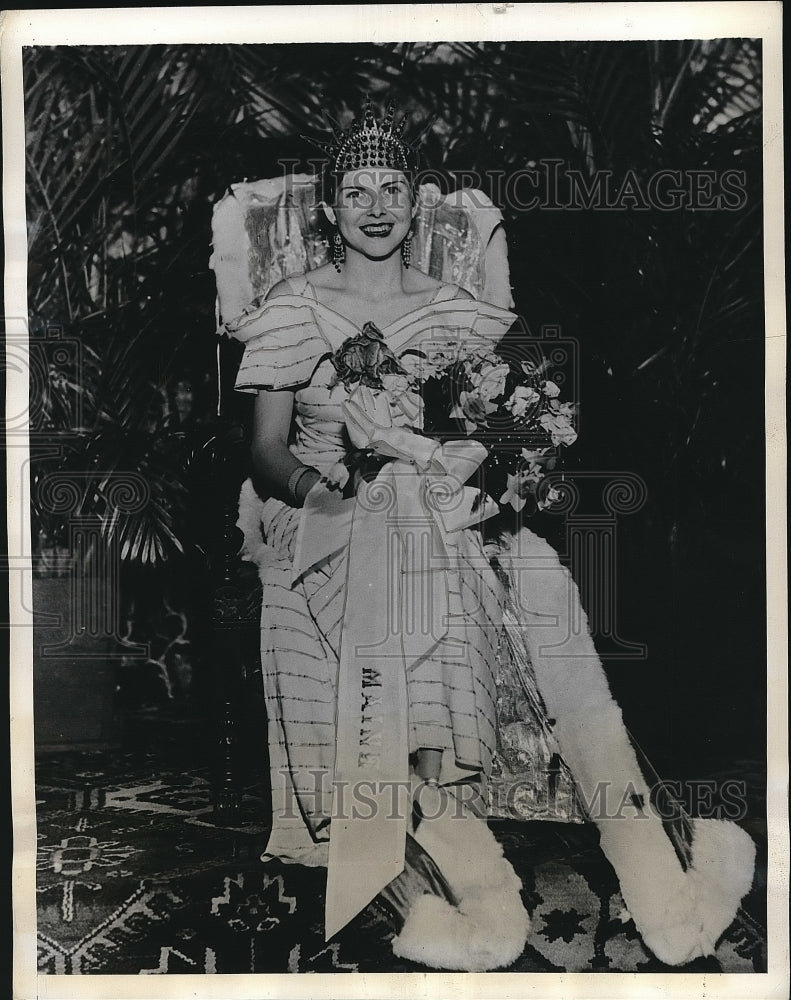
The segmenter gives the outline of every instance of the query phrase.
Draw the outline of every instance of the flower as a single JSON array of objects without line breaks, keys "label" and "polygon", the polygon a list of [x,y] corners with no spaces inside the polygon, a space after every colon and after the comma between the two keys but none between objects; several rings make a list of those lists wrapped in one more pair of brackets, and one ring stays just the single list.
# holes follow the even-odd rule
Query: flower
[{"label": "flower", "polygon": [[556,502],[561,498],[561,492],[554,487],[551,487],[547,492],[545,497],[538,499],[537,505],[539,510],[544,510]]},{"label": "flower", "polygon": [[567,402],[560,403],[558,399],[551,399],[549,402],[550,409],[557,414],[564,416],[570,419],[575,412],[575,408],[574,404]]},{"label": "flower", "polygon": [[384,388],[394,400],[398,399],[401,395],[409,391],[411,384],[408,375],[404,373],[394,373],[392,374],[381,374],[381,381]]},{"label": "flower", "polygon": [[544,457],[550,449],[546,448],[533,449],[521,448],[521,456],[526,462],[530,463]]},{"label": "flower", "polygon": [[521,474],[524,482],[534,485],[536,488],[544,477],[544,471],[538,463],[533,462],[526,470],[521,470]]},{"label": "flower", "polygon": [[[561,494],[546,483],[546,474],[558,464],[558,445],[570,445],[578,437],[572,421],[577,408],[572,402],[560,402],[561,387],[549,377],[551,366],[549,361],[505,361],[485,342],[438,340],[422,342],[421,355],[401,358],[402,368],[411,388],[400,393],[398,405],[419,390],[426,409],[426,423],[421,425],[430,434],[455,436],[458,427],[448,427],[448,419],[459,421],[467,435],[480,436],[483,429],[495,429],[498,443],[501,447],[490,463],[496,494],[504,489],[499,503],[520,512],[530,503],[532,510],[543,510],[555,503]],[[404,389],[404,382],[387,377],[381,383],[395,393]]]},{"label": "flower", "polygon": [[481,397],[478,393],[462,391],[459,396],[459,403],[452,409],[450,417],[464,421],[467,434],[471,434],[480,426],[486,426],[488,414],[497,411],[497,406]]},{"label": "flower", "polygon": [[331,359],[339,377],[348,389],[354,382],[373,388],[381,388],[381,376],[388,374],[402,374],[403,370],[395,356],[384,340],[383,334],[373,323],[367,322],[359,334],[344,341]]},{"label": "flower", "polygon": [[550,449],[544,448],[533,450],[523,448],[521,451],[522,460],[527,463],[527,475],[533,478],[543,478],[545,466],[549,466],[552,461],[552,457],[545,457]]},{"label": "flower", "polygon": [[474,371],[470,372],[470,380],[472,385],[483,399],[488,401],[502,395],[505,390],[506,379],[510,373],[510,366],[504,362],[485,367],[479,372]]},{"label": "flower", "polygon": [[577,433],[572,426],[568,415],[561,412],[548,412],[541,415],[539,422],[544,429],[550,434],[552,444],[556,446],[562,444],[567,446],[573,444],[577,437]]},{"label": "flower", "polygon": [[548,380],[544,382],[543,387],[544,394],[549,398],[552,399],[560,395],[560,390],[556,383]]},{"label": "flower", "polygon": [[515,418],[522,418],[530,406],[537,402],[540,398],[538,393],[534,388],[527,386],[517,386],[512,394],[504,404],[505,408],[509,410]]},{"label": "flower", "polygon": [[526,502],[526,495],[527,491],[523,489],[523,481],[522,476],[518,474],[515,475],[507,474],[507,487],[505,492],[500,498],[499,503],[502,505],[509,503],[517,513],[524,508]]}]

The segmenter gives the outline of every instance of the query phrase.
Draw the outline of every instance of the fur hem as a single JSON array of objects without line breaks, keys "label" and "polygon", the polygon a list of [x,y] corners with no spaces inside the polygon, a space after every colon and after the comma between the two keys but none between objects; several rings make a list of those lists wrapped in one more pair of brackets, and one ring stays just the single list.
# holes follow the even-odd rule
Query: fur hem
[{"label": "fur hem", "polygon": [[[714,952],[716,942],[735,917],[741,899],[750,888],[754,873],[755,845],[745,832],[729,821],[693,820],[692,862],[685,872],[660,819],[650,807],[650,788],[642,772],[589,631],[575,583],[551,546],[525,527],[506,541],[497,558],[509,576],[511,600],[515,608],[509,628],[509,641],[523,647],[534,668],[537,685],[550,717],[555,719],[554,734],[561,753],[587,803],[594,803],[590,816],[599,829],[601,848],[618,875],[624,901],[647,947],[664,963],[677,966]],[[596,797],[604,789],[606,800]],[[643,806],[628,806],[638,800]]]},{"label": "fur hem", "polygon": [[242,532],[243,540],[239,555],[242,560],[257,565],[260,580],[265,583],[269,567],[279,560],[272,547],[265,542],[262,529],[262,517],[265,504],[258,495],[253,485],[252,480],[248,478],[241,486],[236,527]]},{"label": "fur hem", "polygon": [[731,822],[712,820],[693,820],[692,860],[688,870],[679,876],[676,871],[668,872],[668,878],[658,877],[648,895],[631,890],[627,906],[646,944],[659,959],[669,965],[680,965],[715,952],[717,941],[733,920],[741,900],[751,887],[755,856],[755,844],[743,830]]},{"label": "fur hem", "polygon": [[433,968],[475,972],[488,971],[509,966],[522,954],[530,927],[530,920],[520,896],[521,883],[485,822],[472,814],[448,791],[448,807],[439,817],[422,820],[415,837],[436,862],[458,902],[457,907],[438,897],[426,894],[418,899],[410,910],[400,934],[393,941],[393,954]]}]

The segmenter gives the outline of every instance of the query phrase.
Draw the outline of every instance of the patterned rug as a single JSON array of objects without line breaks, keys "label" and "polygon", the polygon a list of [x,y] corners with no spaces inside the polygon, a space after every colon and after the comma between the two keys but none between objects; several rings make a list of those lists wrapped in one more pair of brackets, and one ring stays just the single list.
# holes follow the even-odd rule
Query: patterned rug
[{"label": "patterned rug", "polygon": [[[143,974],[325,972],[417,972],[424,967],[393,957],[390,942],[395,930],[384,910],[372,904],[328,944],[323,941],[322,925],[325,873],[321,870],[258,861],[266,842],[264,802],[255,786],[245,795],[239,820],[232,827],[214,822],[207,769],[168,767],[152,756],[72,750],[40,757],[37,767],[38,852],[38,964],[44,974]],[[646,952],[625,909],[613,871],[597,847],[598,835],[593,825],[500,821],[490,823],[522,881],[525,902],[534,923],[524,954],[508,972],[671,971]],[[759,869],[754,888],[712,957],[672,971],[765,972],[764,879]]]}]

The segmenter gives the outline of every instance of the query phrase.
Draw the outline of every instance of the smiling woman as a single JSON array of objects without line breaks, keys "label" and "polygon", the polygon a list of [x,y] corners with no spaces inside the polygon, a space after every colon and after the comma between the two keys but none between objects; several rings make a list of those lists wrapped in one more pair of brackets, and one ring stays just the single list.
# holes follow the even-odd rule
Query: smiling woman
[{"label": "smiling woman", "polygon": [[[524,728],[546,723],[600,829],[602,849],[617,870],[626,903],[645,941],[661,960],[676,966],[710,952],[750,884],[755,847],[739,828],[713,822],[694,827],[694,840],[671,839],[678,825],[651,810],[651,793],[596,654],[575,584],[552,548],[525,526],[512,538],[485,544],[480,525],[498,505],[468,484],[487,457],[487,446],[469,437],[436,440],[428,435],[419,388],[409,377],[407,356],[427,358],[443,343],[464,369],[474,344],[493,352],[517,316],[411,267],[410,232],[417,211],[409,177],[416,158],[389,114],[378,123],[368,107],[363,120],[325,147],[336,182],[323,211],[334,228],[333,262],[284,280],[224,328],[246,346],[235,388],[254,393],[253,481],[244,488],[239,508],[248,550],[263,571],[262,653],[274,822],[264,857],[328,867],[324,932],[329,940],[377,896],[396,916],[395,954],[438,968],[481,971],[507,966],[521,956],[530,926],[518,879],[485,822],[487,790],[498,746],[497,714],[508,669],[516,679],[533,669],[544,705],[515,712]],[[606,787],[635,813],[614,824],[595,798]],[[535,617],[556,622],[551,636],[535,626]],[[464,409],[474,426],[487,413]]]},{"label": "smiling woman", "polygon": [[[480,816],[484,813],[483,782],[491,769],[495,743],[496,637],[502,625],[502,588],[486,557],[480,533],[460,523],[450,536],[423,503],[430,468],[437,479],[459,491],[481,460],[467,442],[447,466],[439,454],[440,444],[420,434],[420,402],[413,392],[383,392],[387,378],[403,376],[399,358],[439,335],[498,342],[517,318],[504,308],[476,302],[461,287],[438,280],[411,266],[411,229],[418,208],[410,178],[418,159],[388,112],[380,123],[368,107],[362,120],[330,150],[332,175],[323,209],[334,229],[332,262],[275,285],[263,304],[227,327],[246,347],[235,387],[256,393],[252,456],[261,527],[269,556],[263,579],[262,655],[268,718],[274,825],[265,857],[328,866],[324,932],[330,939],[379,893],[400,917],[398,953],[438,967],[481,969],[505,966],[521,954],[529,923],[515,874]],[[384,450],[372,477],[359,467],[342,493],[332,471],[356,454],[374,453],[380,426],[414,456]],[[447,911],[434,914],[431,934],[412,918],[413,904],[427,892]],[[451,559],[448,570],[434,572],[424,546],[439,530]],[[478,864],[472,875],[451,847],[457,836],[473,846]],[[360,359],[360,373],[337,366],[341,355]],[[507,935],[488,910],[496,896],[499,918],[506,916]],[[458,905],[465,899],[483,909],[474,917]],[[403,521],[393,535],[391,517],[397,509]]]},{"label": "smiling woman", "polygon": [[337,229],[347,249],[373,259],[383,259],[398,251],[407,237],[417,209],[408,179],[402,172],[383,169],[361,169],[343,174],[337,187],[335,206],[325,208],[328,219]]},{"label": "smiling woman", "polygon": [[[328,197],[323,206],[326,217],[333,228],[333,264],[321,267],[311,273],[311,284],[320,291],[320,300],[353,321],[360,329],[368,320],[381,327],[413,309],[428,302],[441,283],[410,266],[412,227],[419,206],[410,177],[404,171],[375,167],[343,172],[328,172],[329,182],[324,186]],[[459,297],[467,294],[458,289]]]},{"label": "smiling woman", "polygon": [[[372,319],[398,362],[411,325],[473,332],[484,308],[418,272],[462,283],[478,301],[516,307],[532,329],[580,345],[581,381],[585,428],[569,469],[629,469],[649,486],[644,507],[618,521],[618,583],[591,622],[649,645],[649,660],[605,663],[628,722],[663,777],[748,779],[749,826],[765,851],[766,728],[764,410],[764,257],[762,197],[778,130],[776,113],[760,111],[779,78],[775,39],[755,37],[761,5],[744,5],[739,33],[708,21],[704,39],[653,39],[637,25],[633,41],[503,41],[497,24],[489,42],[220,44],[210,25],[205,44],[40,45],[49,34],[34,28],[8,68],[24,65],[26,193],[12,231],[27,235],[30,360],[42,359],[40,398],[30,409],[34,568],[36,537],[42,537],[41,561],[62,585],[70,565],[79,584],[86,570],[68,538],[89,517],[100,520],[108,553],[124,553],[119,596],[138,608],[133,639],[148,643],[161,631],[164,611],[185,612],[190,594],[200,589],[200,611],[189,614],[195,684],[180,697],[182,668],[168,661],[154,679],[143,657],[124,666],[118,709],[149,707],[215,719],[212,678],[242,673],[208,647],[204,555],[195,545],[195,526],[209,541],[222,536],[202,482],[228,490],[226,427],[254,398],[230,395],[242,344],[220,342],[225,369],[215,373],[215,285],[206,267],[209,202],[221,194],[231,243],[213,248],[222,320],[230,320],[282,278],[313,269],[273,293],[258,317],[240,387],[291,406],[288,436],[298,495],[351,448],[343,433],[342,393],[320,383],[341,374],[311,363],[312,350],[332,355]],[[389,311],[364,268],[346,294],[332,282],[351,272],[360,254],[338,238],[347,262],[318,274],[331,248],[315,227],[315,177],[301,187],[283,165],[311,162],[298,133],[320,128],[326,101],[345,111],[390,88],[413,108],[416,123],[438,116],[425,147],[439,183],[433,205],[422,199],[409,266],[406,240]],[[288,853],[287,823],[317,851],[328,848],[330,821],[317,830],[317,798],[302,794],[298,775],[335,757],[320,730],[332,728],[337,683],[340,626],[303,593],[316,576],[290,574],[301,524],[310,525],[317,510],[262,482],[254,530],[269,566],[263,639],[270,738],[284,791],[270,850]],[[71,706],[75,737],[109,722],[114,680],[91,685],[64,661],[46,655],[36,667],[70,676],[36,681],[35,707],[61,728]],[[332,169],[347,138],[343,172],[391,170],[412,182],[415,170],[380,123],[373,150],[389,153],[384,167],[363,153],[364,126],[327,144]],[[589,953],[557,923],[572,904],[548,892],[530,945],[566,944],[586,970]],[[153,503],[120,518],[100,484],[130,472],[144,475]],[[78,488],[78,516],[45,510],[37,483],[62,470]],[[269,920],[260,925],[240,972],[282,971]],[[166,393],[186,370],[201,390],[188,421],[166,419]],[[344,578],[341,558],[328,556],[326,599],[348,580],[365,581],[388,553],[374,546],[372,558]],[[588,506],[567,520],[591,592],[600,578],[585,552]],[[135,948],[100,949],[103,971],[134,972]],[[43,955],[52,955],[52,895],[39,897]],[[586,731],[591,711],[579,716],[580,752],[589,757],[609,733]],[[478,271],[477,262],[507,232],[513,288],[501,256]],[[561,785],[555,762],[537,758],[549,780],[516,787],[524,795]],[[759,867],[749,912],[763,921],[766,871]],[[655,878],[648,887],[655,914],[678,881]],[[201,963],[214,934],[205,921],[187,953]],[[596,934],[597,955],[626,972],[623,946],[605,947]],[[352,356],[380,352],[382,340],[369,331]],[[566,517],[536,518],[554,538],[564,536]],[[500,209],[467,210],[480,187]],[[313,949],[326,966],[350,960],[342,951]],[[33,594],[36,612],[54,610],[46,586]],[[525,728],[514,698],[505,735]],[[186,445],[202,462],[195,476],[184,469]],[[293,944],[283,922],[275,929],[286,959]],[[345,940],[365,951],[368,939],[351,925]],[[282,881],[277,864],[255,873],[273,885]],[[305,900],[317,908],[322,880],[313,878]],[[314,682],[317,644],[329,684]],[[148,966],[157,967],[161,931],[154,931]],[[465,415],[482,416],[476,395],[468,394]],[[217,374],[225,422],[214,421]],[[585,922],[593,951],[596,900]],[[647,870],[654,853],[645,849],[633,870]],[[426,844],[429,809],[414,833]],[[66,924],[62,941],[70,949],[77,924]],[[543,885],[525,886],[531,909]],[[772,806],[783,777],[773,767]],[[223,905],[209,923],[228,927]],[[515,391],[514,415],[531,400]],[[78,350],[61,364],[55,355],[70,345]],[[11,677],[30,678],[22,657]],[[300,969],[312,968],[305,936]],[[620,940],[636,945],[630,921]],[[510,761],[525,748],[514,736]],[[299,731],[307,718],[318,738]],[[24,815],[19,843],[28,848]],[[450,176],[460,189],[444,195]],[[381,968],[367,955],[362,969]],[[604,896],[599,924],[609,920]],[[153,404],[161,415],[151,433]]]}]

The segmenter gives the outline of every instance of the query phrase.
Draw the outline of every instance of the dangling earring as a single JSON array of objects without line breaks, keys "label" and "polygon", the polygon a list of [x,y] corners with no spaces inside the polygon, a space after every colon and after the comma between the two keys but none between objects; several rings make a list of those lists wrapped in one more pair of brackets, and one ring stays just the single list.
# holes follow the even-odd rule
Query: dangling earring
[{"label": "dangling earring", "polygon": [[342,239],[340,233],[336,230],[333,241],[332,256],[332,261],[335,268],[339,274],[341,271],[341,266],[345,260],[345,247]]},{"label": "dangling earring", "polygon": [[401,254],[403,263],[405,268],[409,268],[411,260],[412,250],[412,233],[410,231],[404,240],[401,247]]}]

